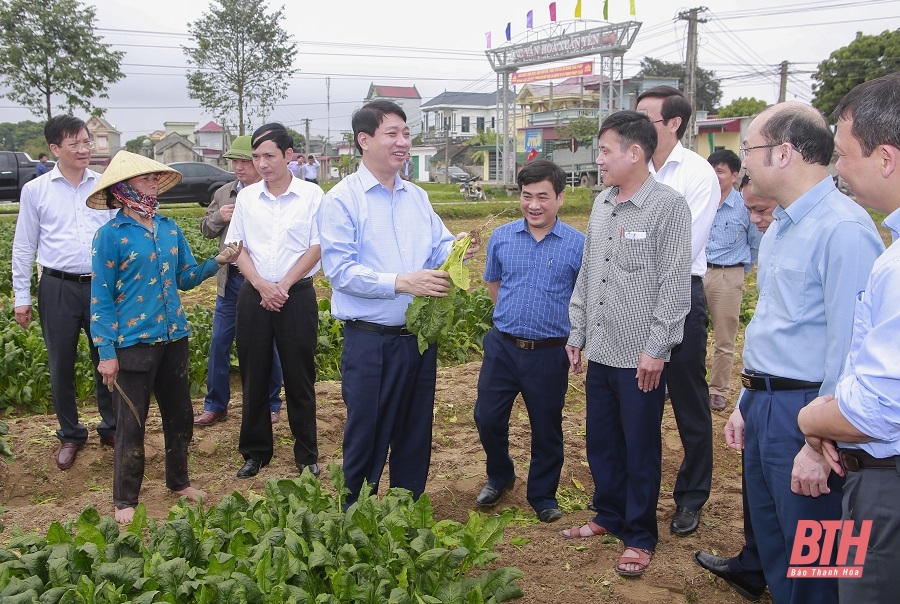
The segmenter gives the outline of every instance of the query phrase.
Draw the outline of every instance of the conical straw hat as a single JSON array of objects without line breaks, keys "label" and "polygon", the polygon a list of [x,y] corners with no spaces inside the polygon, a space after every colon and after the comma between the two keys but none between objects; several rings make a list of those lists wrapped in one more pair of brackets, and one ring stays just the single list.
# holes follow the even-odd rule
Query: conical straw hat
[{"label": "conical straw hat", "polygon": [[183,174],[166,165],[138,154],[120,150],[113,158],[86,201],[87,206],[94,209],[109,209],[107,202],[107,188],[119,182],[126,181],[136,176],[153,173],[159,173],[158,195],[170,189],[180,182]]}]

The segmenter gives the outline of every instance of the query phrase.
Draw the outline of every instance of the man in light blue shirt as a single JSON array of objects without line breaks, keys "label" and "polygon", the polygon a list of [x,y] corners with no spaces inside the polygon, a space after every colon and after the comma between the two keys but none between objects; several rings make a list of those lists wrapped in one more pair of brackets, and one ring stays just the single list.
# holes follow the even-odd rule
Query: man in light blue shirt
[{"label": "man in light blue shirt", "polygon": [[[323,269],[332,287],[332,316],[345,322],[344,341],[341,363],[343,398],[348,410],[343,443],[343,469],[348,490],[347,506],[358,500],[364,479],[376,490],[390,449],[390,486],[409,489],[416,498],[424,492],[430,462],[437,351],[435,344],[419,355],[416,337],[405,327],[406,311],[414,296],[446,296],[450,286],[447,271],[436,270],[449,255],[454,239],[433,209],[425,191],[398,176],[411,144],[405,113],[397,104],[387,101],[373,101],[354,113],[352,120],[355,143],[363,158],[357,172],[346,177],[326,195],[318,215]],[[465,256],[470,258],[478,248],[474,245]]]},{"label": "man in light blue shirt", "polygon": [[829,477],[829,465],[822,455],[806,446],[796,423],[798,411],[819,394],[833,392],[849,346],[855,301],[875,260],[884,247],[868,214],[836,189],[826,168],[833,154],[834,140],[825,118],[809,105],[784,102],[762,112],[751,124],[742,145],[743,165],[752,180],[755,194],[777,200],[776,220],[762,240],[759,255],[759,301],[753,318],[746,331],[742,396],[726,427],[726,439],[732,448],[743,448],[748,504],[763,567],[773,602],[838,602],[836,579],[788,579],[786,574],[799,520],[837,520],[840,516],[840,477]]},{"label": "man in light blue shirt", "polygon": [[707,272],[702,280],[712,323],[714,327],[714,347],[709,384],[709,404],[713,411],[725,411],[733,366],[735,342],[739,326],[740,311],[744,290],[744,276],[755,264],[761,233],[750,221],[750,215],[740,194],[733,188],[739,177],[741,160],[732,150],[719,150],[709,156],[708,161],[715,171],[721,189],[721,199],[707,240],[706,251]]},{"label": "man in light blue shirt", "polygon": [[[812,448],[825,452],[835,472],[846,476],[842,521],[873,520],[866,551],[851,551],[846,564],[859,564],[856,555],[865,555],[862,577],[838,581],[841,602],[895,602],[900,587],[900,515],[896,503],[900,497],[900,360],[897,343],[900,330],[900,247],[896,243],[900,235],[900,113],[900,74],[894,74],[856,86],[838,105],[834,113],[837,123],[836,147],[839,157],[836,170],[850,186],[859,204],[889,214],[883,223],[891,232],[893,243],[875,263],[865,289],[857,297],[852,341],[845,368],[832,397],[827,394],[809,403],[798,415],[798,424]],[[862,525],[855,523],[854,532],[860,531]]]}]

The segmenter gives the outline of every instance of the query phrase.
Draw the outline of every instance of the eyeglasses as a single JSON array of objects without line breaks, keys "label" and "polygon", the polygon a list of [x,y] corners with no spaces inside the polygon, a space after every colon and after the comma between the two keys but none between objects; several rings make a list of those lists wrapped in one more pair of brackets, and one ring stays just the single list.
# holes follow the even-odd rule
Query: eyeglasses
[{"label": "eyeglasses", "polygon": [[761,145],[749,147],[739,147],[740,156],[742,160],[746,159],[749,152],[755,149],[766,148],[773,148],[779,146],[784,143],[775,143],[777,144]]},{"label": "eyeglasses", "polygon": [[74,153],[75,153],[83,149],[91,150],[95,147],[95,143],[92,141],[81,141],[83,142],[74,143],[63,145],[65,148]]},{"label": "eyeglasses", "polygon": [[663,122],[667,121],[664,119],[660,119],[653,121],[651,119],[651,123],[654,124]]}]

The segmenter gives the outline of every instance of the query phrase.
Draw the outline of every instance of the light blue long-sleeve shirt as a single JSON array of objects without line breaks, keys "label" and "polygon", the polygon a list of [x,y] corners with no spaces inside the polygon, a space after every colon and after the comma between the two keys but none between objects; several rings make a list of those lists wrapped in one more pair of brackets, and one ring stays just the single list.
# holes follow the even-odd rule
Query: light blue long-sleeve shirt
[{"label": "light blue long-sleeve shirt", "polygon": [[900,355],[897,350],[900,339],[900,245],[896,242],[900,236],[900,210],[896,210],[882,223],[891,230],[893,242],[889,249],[875,262],[865,292],[859,295],[854,318],[853,337],[844,372],[835,392],[841,414],[857,429],[876,440],[859,444],[841,443],[842,447],[857,447],[879,458],[900,455]]},{"label": "light blue long-sleeve shirt", "polygon": [[743,264],[745,273],[751,270],[756,262],[762,233],[750,222],[749,213],[739,192],[732,190],[717,211],[707,240],[706,251],[707,262],[727,266]]},{"label": "light blue long-sleeve shirt", "polygon": [[397,275],[413,273],[423,269],[438,269],[448,256],[455,239],[434,211],[425,191],[414,184],[395,177],[393,194],[361,163],[358,171],[344,179],[326,194],[318,214],[323,269],[332,289],[332,315],[341,320],[363,320],[390,326],[404,325],[406,311],[413,298],[410,294],[396,293],[395,286]]},{"label": "light blue long-sleeve shirt", "polygon": [[779,207],[773,212],[776,220],[769,228],[760,245],[758,278],[759,298],[754,316],[746,330],[743,357],[745,369],[777,376],[822,383],[820,394],[833,393],[850,347],[854,309],[858,293],[863,291],[874,261],[885,249],[875,226],[866,211],[836,189],[830,175],[784,209]]}]

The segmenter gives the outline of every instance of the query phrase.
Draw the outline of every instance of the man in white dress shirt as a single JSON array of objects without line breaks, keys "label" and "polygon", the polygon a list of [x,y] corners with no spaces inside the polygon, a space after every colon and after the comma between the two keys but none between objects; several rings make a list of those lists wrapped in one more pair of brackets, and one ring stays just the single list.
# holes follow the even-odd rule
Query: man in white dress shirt
[{"label": "man in white dress shirt", "polygon": [[45,177],[32,180],[23,187],[12,253],[12,270],[16,322],[26,330],[33,319],[31,280],[35,258],[43,270],[38,289],[38,305],[42,332],[47,350],[54,406],[60,426],[57,435],[61,442],[56,458],[57,467],[65,471],[73,465],[78,451],[88,438],[88,429],[79,422],[75,391],[75,368],[78,340],[82,331],[86,333],[95,370],[97,404],[101,419],[97,429],[102,445],[114,446],[116,421],[110,394],[96,368],[99,359],[90,337],[91,249],[95,231],[115,215],[115,210],[96,210],[86,207],[85,202],[100,175],[88,169],[93,143],[84,121],[69,115],[61,115],[50,119],[45,126],[45,137],[58,163]]},{"label": "man in white dress shirt", "polygon": [[253,163],[263,180],[239,191],[225,243],[243,241],[246,246],[236,262],[245,280],[238,294],[236,328],[236,339],[243,389],[243,413],[238,447],[246,462],[236,475],[240,478],[251,478],[270,462],[273,452],[273,435],[269,412],[269,384],[273,361],[273,341],[277,349],[284,371],[285,398],[289,424],[294,440],[294,458],[299,472],[308,468],[313,475],[319,475],[315,407],[315,351],[318,323],[318,311],[311,276],[318,271],[321,255],[318,230],[315,218],[323,196],[323,190],[317,185],[294,178],[287,165],[292,156],[293,138],[282,124],[264,124],[254,132],[251,141]]}]

